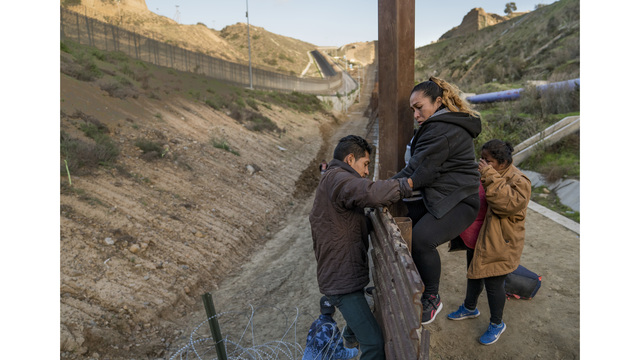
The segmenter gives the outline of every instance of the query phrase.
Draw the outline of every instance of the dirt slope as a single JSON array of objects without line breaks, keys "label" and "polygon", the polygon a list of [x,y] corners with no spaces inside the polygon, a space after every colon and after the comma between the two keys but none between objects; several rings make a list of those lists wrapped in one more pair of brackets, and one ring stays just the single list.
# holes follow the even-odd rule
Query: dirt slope
[{"label": "dirt slope", "polygon": [[[87,175],[71,174],[72,186],[64,173],[60,178],[60,311],[61,357],[66,358],[92,356],[93,352],[108,354],[109,358],[129,358],[127,354],[135,353],[137,358],[162,356],[167,341],[176,329],[173,319],[186,315],[202,293],[209,290],[271,236],[280,219],[294,203],[295,197],[304,194],[296,184],[310,164],[315,168],[316,156],[323,144],[323,134],[337,121],[333,116],[296,112],[273,105],[268,108],[261,106],[260,111],[287,132],[251,132],[223,112],[179,95],[165,97],[160,101],[144,97],[119,99],[109,96],[94,83],[78,81],[61,73],[61,130],[79,136],[77,114],[94,117],[109,128],[110,136],[121,148],[116,166],[98,169]],[[164,144],[164,157],[147,161],[135,143],[139,138]],[[213,137],[225,140],[239,155],[213,147],[210,141]]]}]

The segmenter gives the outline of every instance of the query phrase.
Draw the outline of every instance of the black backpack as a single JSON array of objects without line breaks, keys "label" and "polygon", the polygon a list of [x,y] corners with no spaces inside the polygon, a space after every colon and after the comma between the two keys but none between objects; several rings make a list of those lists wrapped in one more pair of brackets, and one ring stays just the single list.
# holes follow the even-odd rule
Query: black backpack
[{"label": "black backpack", "polygon": [[518,268],[508,275],[505,280],[505,290],[508,297],[519,299],[532,299],[535,295],[541,286],[541,276],[540,276],[520,265],[519,264]]}]

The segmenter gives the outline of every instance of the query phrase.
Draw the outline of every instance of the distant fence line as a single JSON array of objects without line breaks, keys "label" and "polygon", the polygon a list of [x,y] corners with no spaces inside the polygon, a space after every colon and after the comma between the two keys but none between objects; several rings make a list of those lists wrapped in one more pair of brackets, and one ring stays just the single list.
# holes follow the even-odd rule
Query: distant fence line
[{"label": "distant fence line", "polygon": [[[249,86],[249,66],[231,62],[204,54],[192,51],[147,37],[111,24],[100,21],[61,7],[60,12],[60,40],[70,39],[82,44],[92,46],[105,51],[120,51],[131,57],[157,65],[172,68],[178,70],[199,73],[220,80],[241,86]],[[338,74],[324,79],[311,79],[282,74],[252,67],[253,87],[257,89],[285,91],[294,91],[322,95],[334,94],[342,85],[342,75]]]}]

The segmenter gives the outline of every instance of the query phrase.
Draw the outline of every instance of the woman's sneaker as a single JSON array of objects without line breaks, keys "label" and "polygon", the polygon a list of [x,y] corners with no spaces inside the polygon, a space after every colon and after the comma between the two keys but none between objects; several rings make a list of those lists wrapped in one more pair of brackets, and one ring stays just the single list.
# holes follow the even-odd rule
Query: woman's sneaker
[{"label": "woman's sneaker", "polygon": [[489,345],[495,343],[499,339],[500,335],[504,332],[506,328],[506,323],[502,322],[498,325],[491,323],[490,324],[486,332],[479,338],[479,342],[484,345]]},{"label": "woman's sneaker", "polygon": [[441,301],[439,295],[428,295],[424,294],[421,300],[423,306],[423,310],[422,315],[421,324],[424,325],[431,323],[435,319],[436,315],[440,312],[443,306]]},{"label": "woman's sneaker", "polygon": [[478,317],[480,314],[479,310],[477,308],[474,310],[468,310],[463,303],[458,309],[458,310],[447,315],[448,318],[452,320],[458,320],[474,318]]}]

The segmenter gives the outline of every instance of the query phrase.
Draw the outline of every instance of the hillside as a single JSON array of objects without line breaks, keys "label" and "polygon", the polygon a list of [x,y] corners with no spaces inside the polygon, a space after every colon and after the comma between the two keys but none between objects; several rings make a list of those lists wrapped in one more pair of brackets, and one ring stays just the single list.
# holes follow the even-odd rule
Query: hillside
[{"label": "hillside", "polygon": [[319,153],[324,149],[324,141],[338,121],[314,96],[245,90],[193,74],[155,66],[114,53],[105,52],[66,41],[61,44],[60,67],[60,358],[159,358],[185,329],[175,323],[200,304],[199,296],[216,285],[282,226],[281,219],[293,205],[315,188]]},{"label": "hillside", "polygon": [[483,8],[474,8],[466,15],[464,17],[460,25],[455,27],[448,31],[439,38],[439,41],[446,39],[453,38],[453,37],[466,35],[474,33],[484,28],[492,26],[507,20],[511,18],[525,14],[526,13],[513,13],[510,17],[506,17],[495,14],[487,13]]},{"label": "hillside", "polygon": [[[252,63],[258,67],[274,69],[281,72],[296,76],[300,76],[310,60],[308,53],[316,48],[315,45],[291,38],[272,33],[260,27],[251,26],[250,32],[251,36],[251,43]],[[221,29],[220,36],[239,52],[248,53],[247,25],[242,22]],[[316,77],[320,76],[319,72],[315,71],[311,71],[309,75]]]},{"label": "hillside", "polygon": [[[60,0],[61,5],[90,17],[116,25],[154,39],[212,56],[239,63],[248,63],[247,24],[239,23],[226,27],[219,31],[212,29],[201,23],[194,25],[184,25],[149,11],[144,0],[124,0],[119,3],[88,0]],[[300,76],[311,60],[306,52],[316,49],[315,45],[299,40],[275,34],[259,27],[251,26],[252,66],[282,73]],[[321,75],[316,71],[308,71],[304,77],[317,77]]]},{"label": "hillside", "polygon": [[416,49],[415,72],[416,81],[425,79],[432,75],[436,75],[452,81],[468,92],[496,91],[503,89],[484,84],[506,84],[505,88],[519,87],[527,80],[540,80],[559,81],[579,77],[580,69],[580,0],[561,0],[552,4],[540,7],[536,10],[491,26],[462,35],[450,38]]}]

